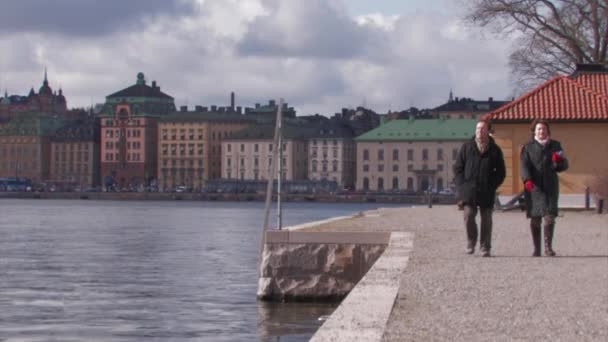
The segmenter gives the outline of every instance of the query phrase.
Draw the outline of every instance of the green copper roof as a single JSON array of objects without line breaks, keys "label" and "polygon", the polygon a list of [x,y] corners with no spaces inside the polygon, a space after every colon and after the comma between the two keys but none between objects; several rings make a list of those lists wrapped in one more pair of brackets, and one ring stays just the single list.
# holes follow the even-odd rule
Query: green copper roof
[{"label": "green copper roof", "polygon": [[355,141],[405,141],[464,140],[471,138],[474,134],[477,120],[467,119],[412,119],[408,120],[392,120],[356,138]]}]

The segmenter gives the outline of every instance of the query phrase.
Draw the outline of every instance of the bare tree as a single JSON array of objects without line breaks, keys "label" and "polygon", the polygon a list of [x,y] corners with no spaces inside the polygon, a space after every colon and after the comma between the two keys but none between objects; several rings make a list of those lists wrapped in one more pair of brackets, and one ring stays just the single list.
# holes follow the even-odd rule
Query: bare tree
[{"label": "bare tree", "polygon": [[495,29],[495,33],[507,35],[515,34],[517,38],[510,57],[509,63],[515,84],[520,88],[526,89],[559,74],[567,74],[572,72],[578,63],[607,63],[608,29],[608,0],[465,0],[470,7],[465,18],[470,23],[484,27]]}]

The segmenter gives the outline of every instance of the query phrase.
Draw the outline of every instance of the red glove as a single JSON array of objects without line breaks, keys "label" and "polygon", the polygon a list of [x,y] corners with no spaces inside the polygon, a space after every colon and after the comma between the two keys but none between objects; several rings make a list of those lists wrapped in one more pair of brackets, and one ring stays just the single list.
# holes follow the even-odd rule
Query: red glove
[{"label": "red glove", "polygon": [[560,163],[562,162],[564,158],[563,157],[560,153],[557,152],[553,152],[552,155],[552,162],[555,163]]},{"label": "red glove", "polygon": [[525,190],[528,192],[532,192],[534,189],[534,185],[532,181],[533,180],[526,180],[524,183]]}]

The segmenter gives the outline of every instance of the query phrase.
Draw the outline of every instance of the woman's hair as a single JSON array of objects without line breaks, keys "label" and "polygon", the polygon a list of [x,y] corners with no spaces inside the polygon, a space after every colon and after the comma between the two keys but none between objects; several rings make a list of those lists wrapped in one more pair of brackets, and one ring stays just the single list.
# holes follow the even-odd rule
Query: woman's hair
[{"label": "woman's hair", "polygon": [[530,127],[531,133],[533,138],[535,135],[535,131],[536,127],[538,124],[542,124],[546,127],[548,135],[551,136],[551,132],[550,129],[549,124],[546,120],[542,119],[534,119]]}]

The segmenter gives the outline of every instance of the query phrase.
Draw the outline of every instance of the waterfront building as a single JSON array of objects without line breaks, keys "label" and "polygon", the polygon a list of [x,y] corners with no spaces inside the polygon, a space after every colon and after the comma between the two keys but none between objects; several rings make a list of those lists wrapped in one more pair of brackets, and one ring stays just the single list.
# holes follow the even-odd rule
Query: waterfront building
[{"label": "waterfront building", "polygon": [[321,126],[314,130],[308,141],[309,150],[308,155],[308,178],[313,181],[332,181],[336,182],[339,189],[354,189],[356,164],[356,158],[354,136],[352,129],[346,125],[329,121],[326,125]]},{"label": "waterfront building", "polygon": [[[274,131],[274,125],[255,125],[242,130],[225,139],[222,143],[222,171],[221,175],[222,179],[257,180],[275,179],[271,175],[271,166],[273,155]],[[308,180],[308,140],[313,129],[305,127],[289,125],[285,123],[283,127],[282,154],[282,180]]]},{"label": "waterfront building", "polygon": [[465,141],[473,137],[475,128],[476,120],[468,119],[424,119],[392,120],[356,138],[357,165],[356,170],[356,190],[368,191],[419,192],[431,189],[439,191],[453,186],[453,166],[460,148]]},{"label": "waterfront building", "polygon": [[50,140],[58,129],[66,124],[64,119],[41,115],[27,114],[23,114],[12,119],[7,123],[3,124],[0,130],[0,177],[29,178],[33,184],[39,184],[49,179],[49,170]]},{"label": "waterfront building", "polygon": [[58,190],[82,190],[98,186],[100,182],[99,172],[100,148],[99,126],[98,121],[92,118],[84,118],[79,120],[75,120],[57,130],[50,142],[50,175],[48,180],[46,181],[47,185],[52,185]]},{"label": "waterfront building", "polygon": [[169,191],[181,185],[189,190],[201,190],[210,179],[216,179],[221,178],[222,142],[247,126],[251,125],[254,121],[234,112],[208,112],[196,107],[202,111],[186,112],[179,112],[160,118],[158,130],[159,142],[158,161],[159,189]]},{"label": "waterfront building", "polygon": [[160,90],[155,81],[148,85],[143,73],[138,73],[136,83],[131,86],[107,96],[104,108],[99,116],[101,129],[101,151],[100,174],[105,186],[113,185],[121,189],[135,190],[156,183],[157,171],[158,119],[163,116],[175,111],[174,99]]},{"label": "waterfront building", "polygon": [[577,70],[569,76],[558,76],[549,80],[510,103],[487,114],[487,118],[492,120],[495,132],[494,137],[505,155],[507,174],[505,181],[499,189],[501,194],[516,194],[523,191],[523,183],[520,177],[519,151],[531,138],[530,124],[535,119],[543,119],[549,121],[552,136],[561,142],[571,165],[568,170],[560,174],[560,193],[583,194],[587,186],[591,185],[596,175],[608,175],[608,161],[604,156],[608,155],[608,83],[608,68],[604,65],[577,65]]},{"label": "waterfront building", "polygon": [[43,82],[37,93],[31,88],[28,95],[24,96],[18,95],[11,95],[5,90],[4,95],[0,100],[0,121],[5,121],[26,113],[46,113],[50,114],[63,115],[68,112],[66,99],[61,89],[56,92],[53,91],[48,82],[46,70],[45,70]]},{"label": "waterfront building", "polygon": [[462,119],[469,119],[478,120],[481,116],[502,106],[510,101],[497,101],[490,97],[486,100],[474,100],[470,98],[464,98],[454,97],[452,91],[450,91],[448,101],[445,103],[430,110],[431,116],[435,118]]}]

